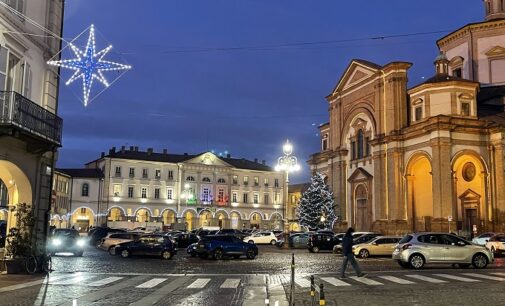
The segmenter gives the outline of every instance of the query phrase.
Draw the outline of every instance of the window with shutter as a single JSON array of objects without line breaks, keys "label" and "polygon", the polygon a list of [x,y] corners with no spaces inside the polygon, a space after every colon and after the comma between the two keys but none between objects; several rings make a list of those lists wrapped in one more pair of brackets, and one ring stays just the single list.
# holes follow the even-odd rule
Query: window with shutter
[{"label": "window with shutter", "polygon": [[5,90],[7,74],[7,69],[8,53],[8,49],[2,46],[0,46],[0,90]]},{"label": "window with shutter", "polygon": [[31,99],[32,76],[32,74],[31,67],[29,63],[25,62],[24,65],[23,85],[23,93],[22,93],[26,98]]}]

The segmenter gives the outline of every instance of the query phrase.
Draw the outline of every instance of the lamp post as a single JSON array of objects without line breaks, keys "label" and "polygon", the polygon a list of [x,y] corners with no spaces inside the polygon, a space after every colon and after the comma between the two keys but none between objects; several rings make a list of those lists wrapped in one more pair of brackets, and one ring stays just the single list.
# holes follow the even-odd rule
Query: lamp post
[{"label": "lamp post", "polygon": [[287,139],[286,142],[283,146],[283,151],[284,155],[278,158],[277,164],[275,168],[276,171],[285,171],[285,178],[284,205],[284,248],[289,248],[289,231],[288,208],[288,194],[289,176],[289,172],[292,172],[300,170],[300,166],[297,161],[296,157],[292,155],[293,151],[293,146]]}]

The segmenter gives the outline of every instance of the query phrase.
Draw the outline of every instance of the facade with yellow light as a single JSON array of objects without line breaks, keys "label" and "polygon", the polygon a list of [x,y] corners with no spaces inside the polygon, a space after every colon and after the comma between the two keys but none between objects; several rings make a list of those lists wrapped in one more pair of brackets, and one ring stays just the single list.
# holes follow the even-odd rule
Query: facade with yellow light
[{"label": "facade with yellow light", "polygon": [[505,9],[495,1],[484,1],[487,15],[485,21],[468,25],[436,41],[441,53],[435,60],[435,75],[424,82],[411,88],[407,87],[408,71],[412,64],[405,62],[393,62],[382,66],[363,60],[353,60],[328,98],[330,122],[320,126],[321,151],[311,156],[309,163],[313,171],[323,172],[335,195],[340,230],[352,226],[361,231],[378,231],[383,233],[398,234],[413,231],[456,231],[464,236],[487,231],[505,231],[505,179],[504,175],[505,149],[505,22],[501,19],[505,14]]},{"label": "facade with yellow light", "polygon": [[151,226],[157,228],[183,228],[189,230],[204,227],[274,229],[282,229],[283,223],[284,176],[266,165],[265,161],[260,162],[237,158],[218,156],[210,152],[195,155],[183,154],[170,154],[165,150],[159,153],[150,148],[145,151],[139,151],[137,146],[128,148],[123,147],[119,150],[112,148],[107,155],[103,154],[100,158],[85,165],[89,169],[99,169],[104,173],[103,190],[100,202],[101,208],[94,212],[99,224],[106,224],[113,227]]}]

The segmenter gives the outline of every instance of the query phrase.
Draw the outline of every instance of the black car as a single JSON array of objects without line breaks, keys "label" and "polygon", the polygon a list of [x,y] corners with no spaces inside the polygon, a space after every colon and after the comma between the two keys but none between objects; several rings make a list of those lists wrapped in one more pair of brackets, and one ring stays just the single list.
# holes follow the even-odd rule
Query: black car
[{"label": "black car", "polygon": [[340,241],[339,239],[334,236],[334,234],[324,233],[322,233],[318,232],[311,235],[310,235],[308,243],[308,248],[310,252],[312,252],[316,253],[322,250],[325,250],[332,251],[335,245],[337,245]]},{"label": "black car", "polygon": [[256,245],[247,243],[236,237],[231,235],[212,235],[202,238],[198,243],[196,249],[196,253],[201,258],[211,257],[217,260],[221,259],[225,256],[231,256],[237,259],[241,256],[245,256],[249,259],[254,259],[258,253],[258,249]]},{"label": "black car", "polygon": [[48,241],[47,248],[47,252],[54,256],[55,253],[68,252],[72,253],[76,256],[82,256],[84,251],[84,247],[86,243],[84,238],[81,238],[78,231],[74,229],[55,229],[53,232],[51,237]]},{"label": "black car", "polygon": [[114,253],[119,255],[124,258],[127,258],[133,255],[155,256],[160,257],[163,259],[170,259],[176,254],[177,250],[175,246],[172,242],[169,237],[165,235],[155,234],[142,235],[139,239],[129,242],[121,243],[114,248]]},{"label": "black car", "polygon": [[239,230],[235,229],[221,229],[215,234],[218,235],[232,235],[242,240],[244,238],[248,236],[248,235]]},{"label": "black car", "polygon": [[188,255],[190,255],[192,257],[196,257],[198,255],[196,251],[198,246],[198,243],[193,243],[188,246],[186,250]]},{"label": "black car", "polygon": [[172,235],[170,236],[174,239],[177,248],[187,248],[190,244],[195,243],[199,241],[199,237],[195,234],[191,233],[177,233],[179,234]]}]

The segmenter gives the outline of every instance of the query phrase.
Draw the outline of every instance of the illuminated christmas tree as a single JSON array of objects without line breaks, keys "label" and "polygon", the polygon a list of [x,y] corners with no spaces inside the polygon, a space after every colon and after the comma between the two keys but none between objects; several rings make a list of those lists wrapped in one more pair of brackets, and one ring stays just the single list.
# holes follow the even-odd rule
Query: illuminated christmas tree
[{"label": "illuminated christmas tree", "polygon": [[324,181],[324,176],[317,172],[311,179],[311,185],[303,194],[297,209],[297,212],[300,226],[307,227],[312,230],[318,228],[330,229],[336,217],[334,210],[334,198],[333,193],[329,190],[329,186]]}]

